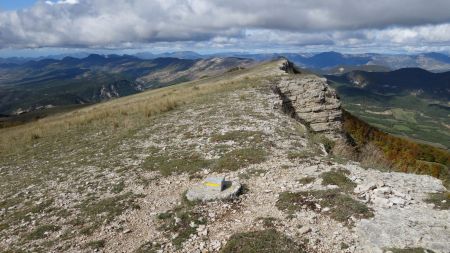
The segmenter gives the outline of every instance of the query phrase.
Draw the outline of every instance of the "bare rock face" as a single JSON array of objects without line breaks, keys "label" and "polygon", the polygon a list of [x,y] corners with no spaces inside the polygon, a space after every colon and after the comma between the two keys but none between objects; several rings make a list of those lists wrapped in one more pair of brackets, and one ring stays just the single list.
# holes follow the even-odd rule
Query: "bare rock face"
[{"label": "bare rock face", "polygon": [[342,115],[341,104],[334,89],[328,86],[326,79],[310,74],[296,74],[282,77],[278,83],[271,87],[281,97],[283,110],[309,127],[311,131],[335,135],[341,132],[342,126]]}]

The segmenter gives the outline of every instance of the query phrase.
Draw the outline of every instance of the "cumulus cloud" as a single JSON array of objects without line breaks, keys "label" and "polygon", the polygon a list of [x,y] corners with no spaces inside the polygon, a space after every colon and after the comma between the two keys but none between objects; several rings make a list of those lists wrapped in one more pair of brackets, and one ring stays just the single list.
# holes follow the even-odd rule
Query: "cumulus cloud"
[{"label": "cumulus cloud", "polygon": [[331,1],[321,0],[278,0],[229,0],[225,1],[213,0],[69,0],[40,0],[33,7],[18,11],[0,12],[0,48],[16,47],[21,48],[46,47],[97,47],[101,48],[114,47],[131,47],[142,44],[176,42],[194,43],[216,47],[236,47],[248,45],[298,46],[325,45],[365,45],[390,44],[411,46],[415,43],[448,43],[450,39],[450,0],[434,0],[432,4],[423,0],[335,0]]}]

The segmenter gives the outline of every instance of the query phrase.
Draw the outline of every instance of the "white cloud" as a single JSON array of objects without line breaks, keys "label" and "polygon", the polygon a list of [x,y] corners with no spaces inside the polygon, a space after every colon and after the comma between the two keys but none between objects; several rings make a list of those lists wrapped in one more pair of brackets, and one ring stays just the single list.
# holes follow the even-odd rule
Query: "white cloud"
[{"label": "white cloud", "polygon": [[72,4],[77,4],[80,2],[77,0],[59,0],[55,2],[56,1],[52,1],[48,0],[44,2],[49,5],[62,4],[69,4],[74,5]]},{"label": "white cloud", "polygon": [[381,41],[387,41],[395,43],[403,44],[426,43],[450,43],[450,23],[434,25],[428,25],[405,28],[403,27],[398,27],[390,28],[379,31],[367,31],[365,32],[368,39],[372,40]]},{"label": "white cloud", "polygon": [[450,0],[434,0],[432,4],[423,0],[335,0],[331,1],[321,0],[277,0],[229,0],[225,1],[211,0],[49,0],[40,0],[34,7],[20,11],[0,12],[0,48],[15,47],[21,48],[40,47],[127,47],[152,43],[177,42],[222,48],[234,48],[254,46],[292,47],[330,45],[340,47],[387,46],[413,47],[416,43],[418,46],[450,44]]}]

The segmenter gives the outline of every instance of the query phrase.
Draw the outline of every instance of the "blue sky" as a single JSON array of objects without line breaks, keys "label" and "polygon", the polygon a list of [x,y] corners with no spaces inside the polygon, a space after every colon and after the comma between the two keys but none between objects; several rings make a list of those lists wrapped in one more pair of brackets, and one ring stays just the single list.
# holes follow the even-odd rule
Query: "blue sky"
[{"label": "blue sky", "polygon": [[[190,50],[200,52],[244,51],[251,52],[314,52],[331,50],[349,53],[375,52],[380,53],[417,53],[434,51],[450,53],[450,0],[433,0],[433,5],[427,0],[287,0],[280,1],[268,0],[229,0],[223,1],[201,0],[39,0],[0,0],[0,56],[16,56],[37,55],[73,51],[107,51],[113,53],[143,51],[157,52]],[[25,8],[27,11],[16,11]]]},{"label": "blue sky", "polygon": [[7,10],[17,10],[32,6],[36,1],[37,0],[0,0],[0,9]]}]

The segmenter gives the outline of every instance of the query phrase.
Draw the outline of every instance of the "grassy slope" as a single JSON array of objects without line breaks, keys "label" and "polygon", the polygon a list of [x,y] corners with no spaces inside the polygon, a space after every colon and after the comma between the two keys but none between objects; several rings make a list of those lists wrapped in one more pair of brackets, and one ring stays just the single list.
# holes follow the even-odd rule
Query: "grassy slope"
[{"label": "grassy slope", "polygon": [[21,152],[33,147],[37,138],[45,138],[40,142],[44,142],[49,139],[59,137],[70,138],[70,135],[76,136],[78,132],[84,133],[91,128],[95,129],[112,128],[117,128],[117,124],[121,125],[120,131],[128,131],[136,127],[146,120],[151,120],[151,116],[153,116],[172,109],[178,105],[191,102],[199,97],[214,93],[232,90],[237,88],[244,87],[256,79],[272,68],[274,63],[268,63],[251,70],[242,70],[225,74],[218,77],[214,77],[149,91],[142,93],[91,106],[65,114],[47,118],[25,125],[13,128],[3,129],[0,132],[0,155],[9,154],[12,150]]}]

